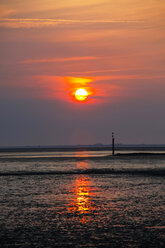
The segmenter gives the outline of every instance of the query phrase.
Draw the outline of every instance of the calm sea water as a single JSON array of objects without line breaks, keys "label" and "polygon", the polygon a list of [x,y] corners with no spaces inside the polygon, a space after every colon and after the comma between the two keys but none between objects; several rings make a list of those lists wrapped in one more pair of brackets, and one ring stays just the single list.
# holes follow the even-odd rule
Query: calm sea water
[{"label": "calm sea water", "polygon": [[134,157],[102,159],[101,156],[108,155],[108,151],[92,151],[48,152],[28,152],[0,153],[0,235],[1,247],[33,247],[52,247],[143,247],[150,248],[161,247],[165,247],[165,227],[164,184],[165,158],[148,156],[145,158]]}]

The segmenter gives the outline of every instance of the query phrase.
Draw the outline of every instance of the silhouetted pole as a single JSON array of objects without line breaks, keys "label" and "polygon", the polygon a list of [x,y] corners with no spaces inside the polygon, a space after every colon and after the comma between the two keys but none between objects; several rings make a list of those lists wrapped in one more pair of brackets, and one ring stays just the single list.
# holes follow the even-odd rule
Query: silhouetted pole
[{"label": "silhouetted pole", "polygon": [[112,131],[112,156],[116,155],[115,154],[115,144],[114,137],[114,133]]}]

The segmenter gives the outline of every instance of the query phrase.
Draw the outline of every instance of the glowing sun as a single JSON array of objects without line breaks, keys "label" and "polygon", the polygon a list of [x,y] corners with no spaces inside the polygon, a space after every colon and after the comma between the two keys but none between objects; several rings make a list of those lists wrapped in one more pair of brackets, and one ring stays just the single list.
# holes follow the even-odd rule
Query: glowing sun
[{"label": "glowing sun", "polygon": [[88,92],[84,89],[81,88],[79,89],[75,92],[75,96],[78,101],[84,101],[87,97],[88,96]]}]

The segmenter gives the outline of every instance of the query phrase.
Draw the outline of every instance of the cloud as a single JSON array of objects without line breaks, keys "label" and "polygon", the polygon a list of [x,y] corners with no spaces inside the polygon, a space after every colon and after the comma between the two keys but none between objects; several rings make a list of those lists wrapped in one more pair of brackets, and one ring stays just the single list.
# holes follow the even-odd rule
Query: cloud
[{"label": "cloud", "polygon": [[0,18],[2,18],[3,16],[3,18],[8,16],[16,12],[17,11],[11,8],[7,8],[6,6],[0,5]]},{"label": "cloud", "polygon": [[87,71],[75,72],[71,72],[68,74],[82,74],[80,75],[85,74],[99,74],[111,72],[119,72],[122,70],[120,69],[109,69],[105,70],[93,70]]},{"label": "cloud", "polygon": [[22,61],[21,64],[38,64],[47,63],[66,62],[77,61],[92,60],[96,60],[100,58],[98,57],[89,56],[85,56],[83,57],[74,57],[58,58],[53,58],[37,59],[31,59]]},{"label": "cloud", "polygon": [[37,18],[33,19],[27,18],[0,18],[0,27],[13,28],[30,28],[49,27],[53,27],[61,25],[77,25],[75,24],[84,25],[96,25],[94,24],[105,25],[109,24],[114,25],[123,25],[143,23],[142,21],[132,20],[108,20],[106,19],[94,20],[70,19],[53,19]]},{"label": "cloud", "polygon": [[97,76],[96,79],[99,80],[105,80],[103,81],[112,80],[127,80],[142,79],[161,79],[165,78],[165,75],[164,74],[160,75],[151,75],[135,74],[131,74],[125,75],[126,74],[122,75],[113,75],[101,76]]}]

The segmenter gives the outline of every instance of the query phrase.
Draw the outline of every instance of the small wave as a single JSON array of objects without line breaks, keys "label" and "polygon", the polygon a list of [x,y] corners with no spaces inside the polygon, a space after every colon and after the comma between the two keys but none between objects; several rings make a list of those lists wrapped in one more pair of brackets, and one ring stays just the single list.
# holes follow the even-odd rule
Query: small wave
[{"label": "small wave", "polygon": [[154,176],[159,176],[164,177],[165,175],[165,169],[146,169],[148,170],[142,169],[122,169],[120,170],[104,168],[100,169],[93,168],[95,169],[78,170],[62,171],[24,171],[6,172],[0,172],[0,176],[31,176],[54,175],[83,175],[81,174],[90,175],[101,175],[105,174],[124,175],[128,175]]},{"label": "small wave", "polygon": [[165,226],[150,226],[148,227],[144,227],[147,229],[165,229]]}]

